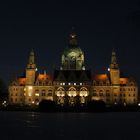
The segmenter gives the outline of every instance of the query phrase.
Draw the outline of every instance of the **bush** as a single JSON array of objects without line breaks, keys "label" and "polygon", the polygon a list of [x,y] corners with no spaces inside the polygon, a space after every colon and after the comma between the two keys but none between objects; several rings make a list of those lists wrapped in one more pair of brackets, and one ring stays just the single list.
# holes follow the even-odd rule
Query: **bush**
[{"label": "bush", "polygon": [[54,101],[46,100],[42,100],[39,104],[39,110],[42,111],[48,111],[52,112],[55,111],[56,106]]},{"label": "bush", "polygon": [[105,111],[106,105],[104,101],[100,100],[96,101],[97,100],[93,100],[89,102],[88,102],[87,106],[89,111],[100,111],[98,112],[102,111]]}]

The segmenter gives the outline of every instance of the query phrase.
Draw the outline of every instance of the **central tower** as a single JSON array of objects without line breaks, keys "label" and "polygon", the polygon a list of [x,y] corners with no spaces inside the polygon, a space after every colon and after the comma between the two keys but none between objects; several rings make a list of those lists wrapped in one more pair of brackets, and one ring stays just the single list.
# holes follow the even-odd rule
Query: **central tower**
[{"label": "central tower", "polygon": [[78,47],[77,38],[77,34],[76,36],[75,32],[71,32],[73,33],[70,33],[69,38],[69,42],[68,46],[64,51],[62,55],[61,66],[61,70],[85,70],[84,57],[84,52],[80,49],[82,48]]}]

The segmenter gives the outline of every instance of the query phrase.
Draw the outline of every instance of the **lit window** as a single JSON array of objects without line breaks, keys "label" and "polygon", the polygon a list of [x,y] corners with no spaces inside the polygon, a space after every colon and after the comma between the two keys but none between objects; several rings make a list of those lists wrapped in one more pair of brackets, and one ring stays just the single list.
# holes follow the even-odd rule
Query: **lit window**
[{"label": "lit window", "polygon": [[68,85],[71,85],[71,83],[68,83]]},{"label": "lit window", "polygon": [[32,96],[32,95],[29,91],[28,96]]},{"label": "lit window", "polygon": [[73,84],[76,85],[76,83]]},{"label": "lit window", "polygon": [[39,93],[35,93],[35,96],[39,96]]},{"label": "lit window", "polygon": [[27,87],[30,89],[28,90],[32,90],[32,86]]},{"label": "lit window", "polygon": [[62,84],[65,85],[65,83]]},{"label": "lit window", "polygon": [[82,83],[79,84],[82,85]]}]

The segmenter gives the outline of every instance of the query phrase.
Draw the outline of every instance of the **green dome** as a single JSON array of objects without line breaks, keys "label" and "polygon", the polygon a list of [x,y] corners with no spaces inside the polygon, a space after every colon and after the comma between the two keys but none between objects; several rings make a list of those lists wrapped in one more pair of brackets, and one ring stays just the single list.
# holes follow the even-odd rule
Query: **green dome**
[{"label": "green dome", "polygon": [[82,55],[84,55],[83,50],[82,52],[81,48],[77,47],[73,48],[67,48],[65,49],[63,55],[66,57],[70,57],[68,58],[75,57],[76,58]]}]

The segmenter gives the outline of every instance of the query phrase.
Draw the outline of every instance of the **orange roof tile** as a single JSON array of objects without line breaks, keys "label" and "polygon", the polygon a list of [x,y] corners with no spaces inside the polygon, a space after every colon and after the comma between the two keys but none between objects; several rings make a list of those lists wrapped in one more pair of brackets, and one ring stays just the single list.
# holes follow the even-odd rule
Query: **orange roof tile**
[{"label": "orange roof tile", "polygon": [[25,85],[26,81],[26,78],[18,78],[18,83],[21,85]]},{"label": "orange roof tile", "polygon": [[39,74],[37,78],[37,80],[41,81],[52,78],[49,76],[51,75],[45,74]]},{"label": "orange roof tile", "polygon": [[120,78],[120,84],[127,84],[129,79],[127,78]]},{"label": "orange roof tile", "polygon": [[93,79],[94,80],[99,81],[103,81],[108,80],[108,78],[107,74],[98,74],[94,76]]}]

